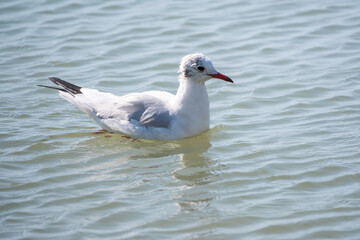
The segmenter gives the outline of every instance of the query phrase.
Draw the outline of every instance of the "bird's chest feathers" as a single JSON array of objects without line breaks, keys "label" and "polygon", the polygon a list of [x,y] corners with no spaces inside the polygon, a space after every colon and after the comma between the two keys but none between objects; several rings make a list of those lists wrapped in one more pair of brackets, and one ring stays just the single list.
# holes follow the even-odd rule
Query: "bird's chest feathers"
[{"label": "bird's chest feathers", "polygon": [[209,122],[210,118],[209,113],[209,104],[208,95],[204,84],[196,86],[183,86],[183,88],[179,88],[179,91],[177,95],[175,106],[175,113],[178,119],[178,123],[182,125],[182,127],[189,129],[196,129],[199,131],[205,131],[209,126]]}]

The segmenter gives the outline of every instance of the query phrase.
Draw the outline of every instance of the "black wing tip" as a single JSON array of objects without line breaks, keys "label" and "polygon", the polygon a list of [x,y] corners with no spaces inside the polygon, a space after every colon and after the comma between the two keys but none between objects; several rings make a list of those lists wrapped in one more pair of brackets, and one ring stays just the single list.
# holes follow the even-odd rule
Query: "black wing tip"
[{"label": "black wing tip", "polygon": [[59,79],[61,82],[61,79],[60,79],[56,77],[48,77],[49,80],[56,84],[57,81],[58,83]]},{"label": "black wing tip", "polygon": [[71,94],[72,95],[81,94],[81,87],[78,86],[60,79],[61,78],[53,77],[48,77],[48,79],[54,83],[59,86],[67,92]]},{"label": "black wing tip", "polygon": [[38,84],[37,86],[39,87],[50,88],[48,89],[53,89],[61,91],[66,92],[63,88],[59,88],[50,86],[42,85]]}]

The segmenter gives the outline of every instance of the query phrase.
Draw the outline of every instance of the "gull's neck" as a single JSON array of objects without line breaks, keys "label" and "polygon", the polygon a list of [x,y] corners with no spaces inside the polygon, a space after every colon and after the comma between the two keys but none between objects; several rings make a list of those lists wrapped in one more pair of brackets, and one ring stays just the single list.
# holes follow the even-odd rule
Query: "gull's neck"
[{"label": "gull's neck", "polygon": [[191,128],[191,131],[198,131],[199,133],[208,129],[209,125],[210,118],[209,113],[209,101],[205,83],[192,80],[193,79],[179,78],[180,84],[175,99],[175,107],[177,116],[183,121],[184,125],[188,125],[187,128]]},{"label": "gull's neck", "polygon": [[190,104],[192,105],[200,101],[201,102],[205,100],[208,106],[208,96],[205,84],[204,82],[200,82],[194,81],[190,79],[180,79],[179,81],[180,83],[176,96],[178,103],[186,104]]}]

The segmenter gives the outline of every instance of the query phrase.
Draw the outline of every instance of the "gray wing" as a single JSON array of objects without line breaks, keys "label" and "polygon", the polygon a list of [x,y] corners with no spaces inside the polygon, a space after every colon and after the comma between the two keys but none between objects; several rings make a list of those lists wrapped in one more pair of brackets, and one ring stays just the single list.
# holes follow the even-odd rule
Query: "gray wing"
[{"label": "gray wing", "polygon": [[118,98],[116,102],[111,103],[112,107],[109,108],[105,111],[97,111],[96,116],[101,119],[113,119],[134,120],[138,121],[141,125],[149,127],[158,127],[167,128],[171,122],[171,118],[170,113],[167,107],[165,102],[153,96],[145,94],[133,94],[125,96]]},{"label": "gray wing", "polygon": [[142,114],[139,120],[140,124],[145,125],[143,126],[157,127],[161,127],[166,128],[169,126],[171,119],[169,111],[164,109],[154,108],[153,106],[149,106]]}]

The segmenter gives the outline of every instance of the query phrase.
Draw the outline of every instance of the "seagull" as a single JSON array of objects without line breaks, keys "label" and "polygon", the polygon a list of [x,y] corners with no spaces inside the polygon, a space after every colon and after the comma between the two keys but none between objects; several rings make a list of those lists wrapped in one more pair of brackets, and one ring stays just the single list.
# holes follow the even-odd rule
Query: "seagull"
[{"label": "seagull", "polygon": [[111,132],[124,134],[136,139],[165,140],[171,140],[187,138],[197,135],[209,129],[210,122],[209,103],[205,82],[211,78],[215,78],[234,83],[229,77],[216,71],[210,59],[201,53],[187,55],[182,58],[178,73],[180,73],[178,78],[180,83],[176,95],[163,91],[149,91],[138,93],[130,93],[120,97],[110,93],[101,92],[95,89],[83,88],[55,77],[49,77],[49,80],[59,86],[57,87],[38,85],[39,86],[58,90],[60,96],[84,112],[94,120],[105,130]]}]

